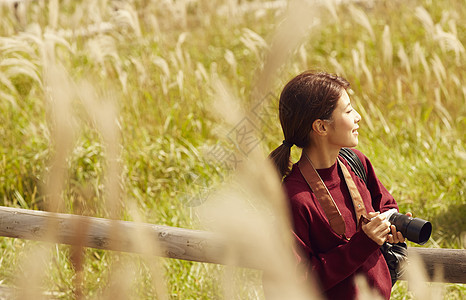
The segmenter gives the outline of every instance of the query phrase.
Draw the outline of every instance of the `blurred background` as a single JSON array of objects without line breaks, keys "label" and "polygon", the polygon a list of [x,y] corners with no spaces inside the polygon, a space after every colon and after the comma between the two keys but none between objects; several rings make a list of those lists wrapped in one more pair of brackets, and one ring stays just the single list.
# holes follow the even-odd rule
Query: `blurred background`
[{"label": "blurred background", "polygon": [[[279,209],[283,197],[277,191],[279,183],[273,172],[263,175],[263,159],[284,140],[278,118],[278,98],[283,85],[294,76],[307,69],[322,70],[343,76],[351,83],[350,98],[361,116],[359,149],[370,158],[380,179],[396,199],[401,211],[431,221],[434,229],[430,241],[423,247],[464,249],[466,241],[466,148],[466,71],[466,6],[463,0],[407,0],[271,1],[143,0],[41,1],[0,1],[0,206],[46,210],[196,229],[219,227],[219,222],[236,222],[225,225],[246,231],[256,227],[241,211],[263,212],[267,207],[286,218],[287,212]],[[170,259],[154,259],[141,256],[94,249],[81,249],[82,255],[77,269],[69,245],[49,245],[46,251],[41,243],[0,237],[0,285],[11,287],[28,286],[32,265],[22,264],[26,257],[36,257],[43,267],[37,272],[37,295],[63,299],[83,298],[154,299],[264,299],[260,271]],[[250,198],[242,207],[229,210],[228,203],[205,212],[204,208],[230,190],[243,190]],[[466,288],[458,284],[430,284],[441,292],[429,294],[434,299],[463,299]],[[416,295],[403,280],[397,283],[392,294],[392,299],[415,299]],[[221,213],[238,213],[235,218],[216,220]],[[299,158],[299,150],[293,149],[294,162]]]}]

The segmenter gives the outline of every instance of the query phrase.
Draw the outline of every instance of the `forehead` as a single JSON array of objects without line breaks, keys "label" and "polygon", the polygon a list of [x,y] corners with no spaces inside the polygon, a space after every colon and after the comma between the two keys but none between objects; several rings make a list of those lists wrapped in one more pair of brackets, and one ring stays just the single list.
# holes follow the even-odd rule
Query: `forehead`
[{"label": "forehead", "polygon": [[346,90],[343,90],[341,95],[338,101],[338,102],[337,106],[342,109],[346,108],[347,106],[351,104],[350,101],[349,95],[347,94]]}]

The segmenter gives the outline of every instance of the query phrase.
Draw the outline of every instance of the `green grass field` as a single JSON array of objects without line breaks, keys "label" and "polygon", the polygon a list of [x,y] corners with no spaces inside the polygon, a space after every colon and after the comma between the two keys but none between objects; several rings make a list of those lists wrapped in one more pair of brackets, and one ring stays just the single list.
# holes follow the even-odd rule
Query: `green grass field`
[{"label": "green grass field", "polygon": [[[345,1],[290,5],[285,1],[141,1],[49,1],[0,3],[0,197],[2,206],[56,210],[69,213],[134,220],[179,227],[205,229],[210,224],[231,229],[235,226],[226,221],[242,223],[236,230],[256,225],[234,213],[242,210],[214,211],[214,215],[225,216],[222,223],[204,212],[205,206],[219,198],[217,190],[244,191],[250,210],[256,212],[270,205],[254,200],[273,196],[274,188],[260,181],[259,161],[280,144],[283,138],[278,119],[278,95],[285,82],[304,69],[319,69],[345,76],[351,84],[350,97],[362,117],[359,148],[370,158],[381,180],[397,200],[400,209],[432,222],[434,229],[431,240],[423,247],[463,249],[466,245],[466,154],[465,143],[466,121],[466,7],[463,0],[413,1]],[[76,272],[71,264],[69,247],[5,238],[0,238],[0,284],[19,288],[35,284],[62,298],[119,299],[262,299],[261,274],[257,271],[167,259],[159,259],[85,248],[81,272]],[[427,284],[427,298],[419,288],[408,288],[407,282],[398,282],[393,291],[393,299],[463,299],[466,291],[465,285],[445,284]],[[24,261],[35,254],[44,267],[38,270]],[[246,173],[249,180],[237,180]]]}]

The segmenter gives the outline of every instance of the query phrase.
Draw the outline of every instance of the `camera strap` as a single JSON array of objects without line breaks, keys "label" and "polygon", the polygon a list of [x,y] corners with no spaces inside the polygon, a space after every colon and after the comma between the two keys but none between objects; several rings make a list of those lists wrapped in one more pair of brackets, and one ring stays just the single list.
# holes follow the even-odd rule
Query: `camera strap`
[{"label": "camera strap", "polygon": [[348,148],[341,148],[340,152],[339,150],[339,155],[344,158],[351,168],[351,169],[357,176],[363,180],[367,187],[367,172],[361,160],[360,159],[352,149]]},{"label": "camera strap", "polygon": [[[345,233],[346,229],[344,219],[335,202],[320,176],[312,164],[312,163],[304,151],[303,152],[298,164],[300,171],[308,185],[316,196],[326,216],[333,231],[346,238]],[[340,159],[336,158],[341,169],[352,200],[358,222],[359,225],[362,220],[366,219],[366,210],[362,199],[349,171]]]}]

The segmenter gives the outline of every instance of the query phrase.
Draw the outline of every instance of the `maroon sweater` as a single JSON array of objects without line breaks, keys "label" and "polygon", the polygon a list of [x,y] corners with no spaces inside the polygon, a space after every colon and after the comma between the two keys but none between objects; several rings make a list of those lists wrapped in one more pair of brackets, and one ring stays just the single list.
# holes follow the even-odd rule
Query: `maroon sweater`
[{"label": "maroon sweater", "polygon": [[[293,220],[294,234],[296,238],[298,247],[296,254],[300,269],[304,270],[303,282],[313,280],[312,274],[316,275],[321,287],[328,299],[353,299],[357,297],[358,293],[354,280],[356,274],[364,274],[370,286],[376,289],[386,299],[390,299],[391,287],[391,281],[387,265],[377,243],[371,240],[361,229],[357,230],[355,213],[348,189],[337,163],[335,163],[331,168],[317,170],[328,189],[345,220],[347,240],[336,234],[331,228],[323,210],[314,194],[308,186],[301,173],[297,164],[293,165],[292,172],[284,179],[284,185],[289,198]],[[347,166],[364,202],[367,212],[378,211],[382,212],[392,208],[398,208],[394,199],[376,177],[374,170],[368,158],[359,151],[355,150],[367,171],[367,185],[351,171],[351,169],[343,158],[342,162]]]}]

